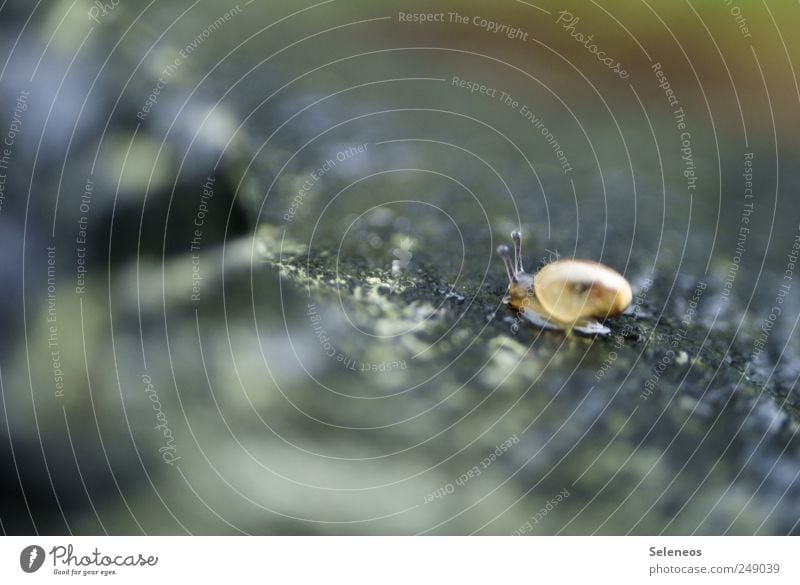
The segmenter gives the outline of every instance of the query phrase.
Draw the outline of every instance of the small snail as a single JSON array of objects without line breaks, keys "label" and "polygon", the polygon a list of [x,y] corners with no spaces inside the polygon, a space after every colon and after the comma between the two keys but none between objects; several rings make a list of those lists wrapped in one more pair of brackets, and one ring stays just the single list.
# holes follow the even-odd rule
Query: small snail
[{"label": "small snail", "polygon": [[607,334],[611,331],[597,320],[622,314],[632,302],[632,291],[629,282],[616,271],[600,263],[586,260],[558,260],[545,265],[534,274],[526,273],[522,265],[521,250],[521,233],[515,230],[511,235],[514,242],[514,260],[512,265],[508,247],[504,245],[498,247],[498,252],[504,263],[509,279],[508,294],[503,298],[503,302],[518,310],[523,317],[542,328],[581,332],[587,334]]}]

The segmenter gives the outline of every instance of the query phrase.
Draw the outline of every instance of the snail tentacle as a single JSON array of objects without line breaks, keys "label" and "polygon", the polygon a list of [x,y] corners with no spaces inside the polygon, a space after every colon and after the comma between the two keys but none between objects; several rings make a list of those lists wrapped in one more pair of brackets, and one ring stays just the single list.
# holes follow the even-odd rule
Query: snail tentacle
[{"label": "snail tentacle", "polygon": [[522,261],[521,240],[521,232],[518,230],[514,230],[511,234],[512,239],[514,243],[514,262],[515,270],[518,274],[524,272]]},{"label": "snail tentacle", "polygon": [[505,266],[509,280],[510,284],[517,284],[518,282],[511,260],[508,247],[504,245],[500,245],[497,249],[498,254],[501,258]]}]

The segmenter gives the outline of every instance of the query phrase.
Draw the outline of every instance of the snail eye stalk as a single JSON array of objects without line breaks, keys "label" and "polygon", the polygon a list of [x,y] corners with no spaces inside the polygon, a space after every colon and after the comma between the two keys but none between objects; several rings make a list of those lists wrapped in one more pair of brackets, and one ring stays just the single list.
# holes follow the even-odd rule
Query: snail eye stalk
[{"label": "snail eye stalk", "polygon": [[515,274],[514,268],[512,264],[508,247],[504,245],[498,246],[497,252],[503,262],[506,269],[510,284],[517,284],[518,280]]},{"label": "snail eye stalk", "polygon": [[514,244],[514,265],[516,273],[521,273],[525,271],[522,264],[521,237],[521,232],[515,229],[511,234]]}]

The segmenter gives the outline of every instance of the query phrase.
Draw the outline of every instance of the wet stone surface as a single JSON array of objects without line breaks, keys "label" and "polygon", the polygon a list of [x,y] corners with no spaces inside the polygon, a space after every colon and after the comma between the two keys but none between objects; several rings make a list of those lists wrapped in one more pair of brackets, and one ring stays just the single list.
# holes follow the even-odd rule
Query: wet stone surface
[{"label": "wet stone surface", "polygon": [[[3,396],[0,441],[6,467],[28,460],[24,473],[0,477],[8,494],[0,514],[7,531],[56,533],[457,534],[786,534],[800,531],[800,347],[794,328],[800,305],[797,287],[780,292],[796,233],[795,202],[777,199],[775,184],[798,186],[797,170],[780,164],[780,177],[762,174],[746,252],[739,253],[743,156],[737,124],[710,124],[699,96],[681,95],[691,116],[700,188],[688,195],[674,124],[647,64],[634,75],[651,120],[629,88],[595,79],[613,114],[549,53],[491,38],[472,28],[448,38],[450,53],[386,51],[388,42],[426,47],[442,42],[433,28],[405,29],[381,20],[371,34],[335,31],[312,37],[282,58],[264,60],[293,40],[350,22],[387,16],[368,1],[285,24],[226,60],[227,52],[286,11],[273,3],[254,3],[171,75],[161,95],[138,117],[171,57],[231,6],[213,1],[159,39],[181,3],[160,3],[115,47],[138,14],[122,2],[85,43],[92,68],[76,66],[60,94],[65,107],[46,125],[47,103],[88,29],[83,21],[53,37],[57,54],[43,61],[26,127],[43,132],[38,168],[58,169],[70,142],[65,172],[13,173],[7,188],[39,195],[7,201],[0,219],[2,248],[25,251],[26,277],[17,279],[22,261],[5,263],[0,279],[10,298],[0,321],[21,343],[1,342]],[[598,259],[626,275],[635,300],[627,313],[607,321],[609,336],[588,336],[537,329],[501,302],[508,283],[495,249],[521,228],[529,269],[561,257]],[[557,134],[571,157],[568,175],[540,134],[521,124],[518,112],[445,82],[468,75],[524,99]],[[573,42],[550,24],[498,7],[497,21],[524,19],[532,35],[564,48]],[[748,143],[762,169],[776,166],[771,131],[761,119]],[[99,64],[113,48],[109,66],[86,103],[93,114],[74,128],[63,121],[79,110]],[[59,1],[28,46],[43,46],[66,4]],[[31,129],[17,143],[16,160],[33,160],[39,146]],[[77,226],[87,240],[85,281],[77,281]],[[469,54],[478,45],[503,57],[510,67]],[[711,96],[727,95],[715,78],[704,86]],[[669,65],[672,44],[650,49]],[[509,71],[530,66],[542,83]],[[53,275],[48,274],[48,246],[55,246]],[[744,105],[764,98],[742,89]],[[797,152],[793,135],[781,155]],[[29,71],[28,57],[9,70]],[[670,152],[653,148],[653,132]],[[37,509],[29,512],[20,484]],[[18,95],[2,86],[3,100]]]}]

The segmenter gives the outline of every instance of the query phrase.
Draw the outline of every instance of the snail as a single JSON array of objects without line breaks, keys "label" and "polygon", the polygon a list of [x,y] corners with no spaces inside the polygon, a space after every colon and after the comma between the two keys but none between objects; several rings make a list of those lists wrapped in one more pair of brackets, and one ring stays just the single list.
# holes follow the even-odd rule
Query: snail
[{"label": "snail", "polygon": [[504,245],[499,246],[497,251],[504,263],[509,279],[508,291],[503,302],[518,310],[521,316],[542,328],[606,335],[611,331],[598,320],[620,315],[627,309],[632,300],[631,286],[623,276],[611,268],[595,261],[573,259],[557,260],[545,265],[534,274],[526,273],[522,265],[521,248],[521,232],[515,231],[511,234],[514,244],[514,259],[512,264],[508,247]]}]

